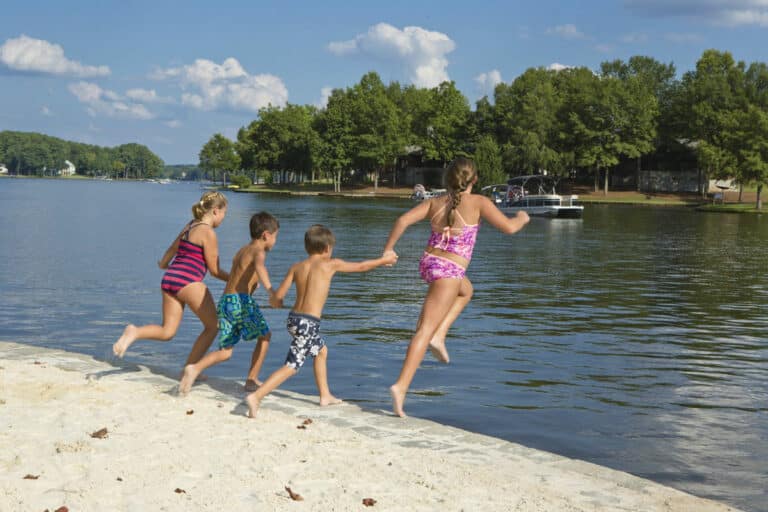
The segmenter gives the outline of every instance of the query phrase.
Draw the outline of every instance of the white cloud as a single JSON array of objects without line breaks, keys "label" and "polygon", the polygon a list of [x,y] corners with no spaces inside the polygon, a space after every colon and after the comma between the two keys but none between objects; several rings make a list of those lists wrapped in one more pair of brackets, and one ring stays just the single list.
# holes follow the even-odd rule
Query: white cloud
[{"label": "white cloud", "polygon": [[127,97],[137,102],[144,103],[173,103],[174,99],[170,97],[163,97],[158,95],[154,89],[147,90],[147,89],[136,88],[127,90],[125,94]]},{"label": "white cloud", "polygon": [[409,81],[418,87],[434,87],[449,79],[447,71],[448,61],[446,56],[456,48],[455,43],[445,34],[413,26],[405,26],[402,30],[386,23],[380,23],[369,28],[367,32],[356,36],[349,41],[331,42],[328,46],[328,50],[336,55],[342,56],[360,54],[388,61],[394,61],[403,67]]},{"label": "white cloud", "polygon": [[768,28],[768,0],[625,0],[624,4],[629,9],[651,17],[686,17],[706,20],[712,24],[730,26],[756,25]]},{"label": "white cloud", "polygon": [[155,70],[149,77],[160,80],[171,79],[177,80],[184,91],[181,97],[182,104],[201,110],[212,110],[226,108],[235,110],[256,112],[260,109],[269,105],[278,106],[286,105],[289,92],[279,77],[269,74],[249,75],[236,59],[228,58],[221,65],[206,59],[198,59],[192,64],[176,68]]},{"label": "white cloud", "polygon": [[483,96],[486,95],[493,97],[496,85],[502,82],[501,73],[495,69],[486,73],[482,73],[474,78],[475,81]]},{"label": "white cloud", "polygon": [[50,117],[54,115],[52,111],[50,110],[48,106],[43,105],[41,108],[41,114],[47,117]]},{"label": "white cloud", "polygon": [[586,38],[585,34],[578,30],[576,26],[572,24],[566,24],[549,28],[546,32],[547,34],[554,35],[561,37],[565,39],[582,39]]},{"label": "white cloud", "polygon": [[123,119],[132,119],[147,120],[155,117],[144,105],[127,101],[118,94],[113,91],[103,89],[96,84],[89,82],[82,81],[68,85],[70,92],[76,96],[79,101],[87,106],[87,111],[91,116],[104,115],[108,117]]},{"label": "white cloud", "polygon": [[316,104],[316,106],[321,109],[325,108],[327,106],[328,100],[331,94],[332,94],[333,88],[329,86],[321,87],[321,96],[320,100]]},{"label": "white cloud", "polygon": [[15,71],[86,77],[106,76],[110,74],[109,66],[89,66],[65,57],[63,48],[59,45],[44,40],[32,38],[22,34],[20,37],[6,40],[0,48],[0,63]]},{"label": "white cloud", "polygon": [[172,128],[177,128],[181,126],[183,124],[178,120],[177,120],[173,119],[175,120],[166,121],[164,124],[169,127]]},{"label": "white cloud", "polygon": [[557,71],[561,71],[574,68],[574,66],[565,65],[560,63],[555,62],[546,67],[549,70]]}]

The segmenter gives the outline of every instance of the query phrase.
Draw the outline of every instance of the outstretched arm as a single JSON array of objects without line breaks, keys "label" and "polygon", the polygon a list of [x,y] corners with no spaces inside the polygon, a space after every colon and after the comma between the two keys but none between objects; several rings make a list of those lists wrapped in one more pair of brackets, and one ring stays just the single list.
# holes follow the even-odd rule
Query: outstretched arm
[{"label": "outstretched arm", "polygon": [[530,219],[528,215],[525,211],[521,210],[513,217],[508,217],[502,212],[498,208],[491,200],[485,197],[480,197],[481,203],[481,210],[480,208],[481,217],[502,232],[506,234],[511,234],[515,233],[524,227],[528,223]]},{"label": "outstretched arm", "polygon": [[430,208],[430,201],[424,201],[402,215],[395,221],[383,250],[384,255],[390,252],[394,253],[394,248],[398,240],[409,226],[426,218]]},{"label": "outstretched arm", "polygon": [[340,259],[331,260],[333,272],[353,273],[358,272],[366,272],[383,265],[393,265],[397,260],[397,255],[391,250],[386,252],[383,256],[379,258],[357,262],[350,262]]}]

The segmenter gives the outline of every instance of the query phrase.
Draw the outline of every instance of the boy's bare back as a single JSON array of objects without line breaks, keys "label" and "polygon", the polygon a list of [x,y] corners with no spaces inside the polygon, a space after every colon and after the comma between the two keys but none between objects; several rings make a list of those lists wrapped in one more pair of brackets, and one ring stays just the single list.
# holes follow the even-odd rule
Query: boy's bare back
[{"label": "boy's bare back", "polygon": [[244,246],[238,251],[233,259],[229,278],[223,293],[226,294],[241,293],[246,294],[252,294],[260,282],[268,289],[272,288],[265,270],[266,251],[256,243],[252,242]]}]

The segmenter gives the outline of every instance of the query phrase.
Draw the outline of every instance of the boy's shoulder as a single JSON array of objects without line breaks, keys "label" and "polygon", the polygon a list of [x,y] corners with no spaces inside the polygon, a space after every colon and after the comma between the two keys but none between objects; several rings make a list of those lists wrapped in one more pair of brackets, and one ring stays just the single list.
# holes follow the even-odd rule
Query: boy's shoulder
[{"label": "boy's shoulder", "polygon": [[237,253],[236,258],[243,258],[254,259],[263,257],[266,253],[263,247],[250,243],[241,247]]}]

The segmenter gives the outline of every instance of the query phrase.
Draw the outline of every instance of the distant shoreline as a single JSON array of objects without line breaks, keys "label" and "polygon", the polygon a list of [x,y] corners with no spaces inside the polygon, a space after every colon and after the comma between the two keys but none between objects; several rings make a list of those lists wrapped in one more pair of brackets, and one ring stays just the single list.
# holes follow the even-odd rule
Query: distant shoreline
[{"label": "distant shoreline", "polygon": [[[581,190],[574,191],[583,205],[602,204],[653,207],[686,207],[709,213],[738,213],[755,214],[768,213],[768,205],[761,211],[753,207],[756,199],[754,192],[745,192],[743,200],[739,204],[737,192],[727,192],[725,204],[712,204],[710,199],[702,199],[698,194],[686,193],[647,193],[632,191],[611,191],[605,196],[601,190],[597,192]],[[268,186],[257,185],[242,189],[226,186],[210,184],[209,188],[238,193],[258,193],[295,196],[319,196],[376,199],[411,199],[412,188],[401,187],[395,189],[384,186],[376,188],[366,187],[335,192],[331,190],[321,189],[272,188]],[[82,176],[34,176],[0,175],[0,178],[83,180],[106,181],[102,178]],[[138,182],[147,180],[127,179],[113,179],[117,182]],[[173,183],[192,184],[197,182],[185,180],[178,180]]]}]

